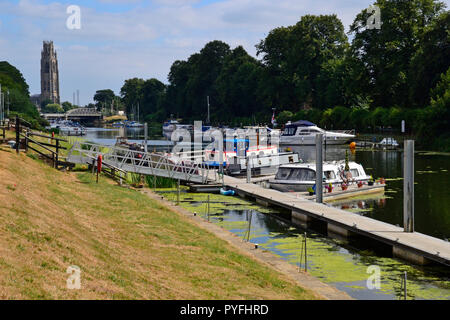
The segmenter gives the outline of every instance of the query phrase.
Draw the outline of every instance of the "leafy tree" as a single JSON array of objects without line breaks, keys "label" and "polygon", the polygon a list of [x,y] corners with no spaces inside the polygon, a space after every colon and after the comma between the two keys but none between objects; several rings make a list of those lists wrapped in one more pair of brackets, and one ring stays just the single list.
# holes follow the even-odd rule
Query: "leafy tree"
[{"label": "leafy tree", "polygon": [[142,97],[142,102],[140,112],[145,115],[158,113],[158,119],[164,120],[165,114],[162,104],[164,98],[166,87],[163,83],[156,79],[154,78],[145,81],[141,88],[140,96]]},{"label": "leafy tree", "polygon": [[70,110],[78,107],[79,106],[72,105],[70,102],[66,101],[62,103],[61,106],[63,108],[64,112],[66,112]]},{"label": "leafy tree", "polygon": [[420,35],[419,42],[417,46],[417,50],[413,58],[411,63],[410,96],[410,101],[417,107],[422,107],[428,104],[430,97],[431,89],[435,87],[440,78],[441,74],[446,72],[450,65],[450,11],[445,11],[435,19],[432,20],[429,25],[424,28],[424,32]]},{"label": "leafy tree", "polygon": [[103,90],[97,90],[94,96],[94,101],[96,101],[96,106],[98,110],[102,110],[104,108],[108,108],[111,106],[114,99],[115,95],[113,91],[109,89],[105,89]]},{"label": "leafy tree", "polygon": [[[327,77],[334,75],[338,77],[338,72],[330,74],[328,69],[332,68],[332,63],[337,64],[339,60],[344,58],[344,53],[348,45],[342,22],[334,15],[304,15],[296,25],[285,28],[278,28],[271,31],[268,36],[257,45],[257,53],[262,56],[262,60],[267,67],[274,100],[272,104],[286,106],[292,111],[304,105],[318,107],[323,103],[318,97],[323,93],[319,91],[324,82],[329,82]],[[340,91],[339,88],[330,88],[330,96]]]},{"label": "leafy tree", "polygon": [[41,110],[45,113],[64,113],[64,109],[58,104],[51,103],[49,104],[48,104]]},{"label": "leafy tree", "polygon": [[354,80],[353,86],[357,94],[370,93],[375,105],[385,107],[396,105],[406,108],[414,105],[414,101],[410,100],[411,73],[415,72],[412,62],[422,35],[435,18],[441,13],[444,7],[444,3],[433,0],[378,0],[375,4],[380,8],[382,24],[380,29],[367,29],[366,23],[371,13],[366,9],[359,13],[350,27],[350,33],[354,35],[349,54],[352,67],[350,78]]},{"label": "leafy tree", "polygon": [[[0,61],[0,82],[2,85],[1,89],[3,94],[9,99],[11,116],[14,114],[18,114],[36,124],[36,128],[42,125],[45,125],[46,121],[40,117],[38,112],[34,105],[30,102],[29,88],[23,76],[19,70],[7,62],[5,61]],[[9,92],[9,95],[6,93]]]},{"label": "leafy tree", "polygon": [[142,94],[142,87],[145,81],[139,78],[134,78],[126,80],[120,91],[121,99],[125,107],[125,111],[127,114],[131,114],[133,110],[133,106],[137,106],[137,104],[141,102],[142,97],[141,92]]}]

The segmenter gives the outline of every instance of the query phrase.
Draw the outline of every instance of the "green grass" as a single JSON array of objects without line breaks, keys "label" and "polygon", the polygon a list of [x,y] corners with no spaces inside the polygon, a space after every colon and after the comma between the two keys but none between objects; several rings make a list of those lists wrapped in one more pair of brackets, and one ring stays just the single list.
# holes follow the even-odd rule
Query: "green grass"
[{"label": "green grass", "polygon": [[[0,226],[2,234],[0,246],[6,254],[0,260],[0,285],[3,289],[3,298],[18,299],[310,299],[316,297],[277,272],[240,253],[234,248],[211,233],[192,224],[184,217],[155,202],[147,196],[135,190],[118,186],[101,174],[98,185],[90,172],[63,173],[29,157],[0,151],[0,196],[7,196],[11,201],[0,207]],[[82,290],[66,290],[65,283],[67,277],[66,270],[69,265],[78,265],[82,271]],[[10,187],[12,178],[17,187],[14,191]]]}]

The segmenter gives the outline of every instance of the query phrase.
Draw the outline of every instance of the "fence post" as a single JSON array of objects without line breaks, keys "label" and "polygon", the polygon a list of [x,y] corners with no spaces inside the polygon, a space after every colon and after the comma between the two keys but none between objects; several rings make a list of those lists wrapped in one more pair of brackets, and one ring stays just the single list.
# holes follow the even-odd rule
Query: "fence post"
[{"label": "fence post", "polygon": [[28,142],[29,144],[28,139],[29,131],[27,130],[26,129],[25,136],[25,152],[28,152]]},{"label": "fence post", "polygon": [[15,127],[16,133],[16,153],[19,154],[20,142],[20,119],[18,115],[16,115],[16,123]]},{"label": "fence post", "polygon": [[56,168],[58,168],[59,160],[59,139],[56,139]]}]

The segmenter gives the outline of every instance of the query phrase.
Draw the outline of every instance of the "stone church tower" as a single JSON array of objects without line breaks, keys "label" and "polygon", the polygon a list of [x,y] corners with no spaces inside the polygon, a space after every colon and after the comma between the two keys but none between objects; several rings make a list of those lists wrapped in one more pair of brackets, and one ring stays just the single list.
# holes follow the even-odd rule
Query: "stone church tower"
[{"label": "stone church tower", "polygon": [[41,53],[41,92],[40,101],[50,100],[54,103],[60,104],[59,85],[59,75],[58,68],[57,55],[54,49],[53,41],[43,41],[43,49]]}]

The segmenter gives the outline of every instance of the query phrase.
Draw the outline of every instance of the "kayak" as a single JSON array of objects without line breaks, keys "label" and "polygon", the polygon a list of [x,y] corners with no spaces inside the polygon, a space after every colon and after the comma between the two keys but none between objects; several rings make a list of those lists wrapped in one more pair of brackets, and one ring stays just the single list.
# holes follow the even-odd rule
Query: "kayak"
[{"label": "kayak", "polygon": [[220,194],[228,196],[232,196],[236,193],[235,192],[234,190],[226,190],[223,188],[220,189]]}]

